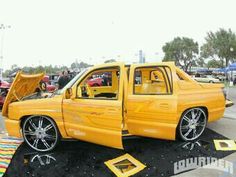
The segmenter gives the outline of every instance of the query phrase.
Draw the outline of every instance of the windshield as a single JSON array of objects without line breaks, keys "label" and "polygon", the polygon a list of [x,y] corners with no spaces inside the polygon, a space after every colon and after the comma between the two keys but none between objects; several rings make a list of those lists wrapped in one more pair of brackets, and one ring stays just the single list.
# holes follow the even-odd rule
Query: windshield
[{"label": "windshield", "polygon": [[71,88],[78,79],[89,69],[87,68],[83,70],[72,79],[63,89],[57,90],[55,94],[62,94],[67,88]]}]

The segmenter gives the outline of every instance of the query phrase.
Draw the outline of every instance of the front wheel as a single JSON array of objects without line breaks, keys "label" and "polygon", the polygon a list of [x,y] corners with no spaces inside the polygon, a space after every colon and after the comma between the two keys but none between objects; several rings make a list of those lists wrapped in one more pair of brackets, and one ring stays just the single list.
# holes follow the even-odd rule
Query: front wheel
[{"label": "front wheel", "polygon": [[22,132],[24,140],[30,147],[38,151],[43,152],[49,151],[55,148],[59,141],[59,132],[55,123],[49,118],[45,116],[30,116],[24,121],[22,129]]},{"label": "front wheel", "polygon": [[180,122],[178,128],[179,134],[181,139],[185,141],[191,141],[195,140],[201,136],[204,131],[206,127],[207,122],[207,118],[206,114],[204,110],[200,108],[192,108],[184,112],[180,120]]}]

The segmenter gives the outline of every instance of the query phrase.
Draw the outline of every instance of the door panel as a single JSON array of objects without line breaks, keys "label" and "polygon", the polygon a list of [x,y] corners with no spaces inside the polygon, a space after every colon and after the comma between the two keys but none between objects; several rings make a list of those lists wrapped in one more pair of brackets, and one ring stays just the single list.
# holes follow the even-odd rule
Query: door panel
[{"label": "door panel", "polygon": [[[123,115],[122,114],[123,110],[123,106],[122,99],[123,99],[124,65],[116,63],[104,68],[97,68],[91,69],[91,72],[84,77],[80,82],[73,86],[73,93],[78,95],[73,99],[63,99],[63,112],[66,130],[69,136],[82,140],[98,144],[116,148],[123,149],[121,132],[122,128]],[[112,85],[102,85],[94,87],[90,87],[86,82],[91,76],[95,77],[99,74],[92,74],[96,72],[97,73],[102,72],[106,73],[104,75],[109,72],[115,74],[112,77]],[[83,88],[83,92],[89,89],[89,96],[85,93],[81,94],[81,91],[78,91]],[[113,93],[117,96],[113,97],[106,97],[107,93]],[[93,95],[98,95],[102,95],[100,97],[96,97]],[[119,73],[117,69],[117,68],[119,68]]]},{"label": "door panel", "polygon": [[65,116],[65,124],[68,135],[74,138],[94,143],[117,148],[122,148],[121,132],[122,112],[122,105],[121,101],[111,100],[110,101],[104,100],[80,99],[70,100],[72,99],[65,99],[63,102],[63,113]]},{"label": "door panel", "polygon": [[127,118],[128,116],[127,123],[128,129],[131,134],[150,137],[157,138],[171,139],[175,139],[175,135],[176,121],[177,120],[176,113],[177,107],[176,103],[176,99],[171,95],[160,95],[156,96],[140,95],[128,95]]},{"label": "door panel", "polygon": [[[163,68],[154,65],[149,67],[145,66],[146,67],[139,66],[131,67],[131,71],[129,81],[130,81],[129,90],[127,101],[127,125],[129,133],[136,135],[151,137],[155,138],[170,139],[175,139],[175,132],[177,124],[177,95],[174,93],[170,67],[167,72],[163,66]],[[134,73],[139,73],[140,81],[138,85],[135,82],[136,79]]]}]

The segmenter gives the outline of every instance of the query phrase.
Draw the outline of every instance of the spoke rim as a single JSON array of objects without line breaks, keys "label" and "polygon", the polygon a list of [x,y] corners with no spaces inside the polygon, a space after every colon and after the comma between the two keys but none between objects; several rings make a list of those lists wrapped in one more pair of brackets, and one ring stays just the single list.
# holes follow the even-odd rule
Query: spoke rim
[{"label": "spoke rim", "polygon": [[180,122],[180,126],[179,128],[181,137],[186,141],[191,141],[196,139],[201,136],[206,126],[207,120],[205,112],[200,108],[193,108],[189,110],[183,115],[183,117]]},{"label": "spoke rim", "polygon": [[50,118],[43,116],[31,116],[24,122],[22,130],[23,135],[24,139],[29,146],[35,150],[43,152],[52,150],[55,147],[58,140],[58,133],[54,123]]}]

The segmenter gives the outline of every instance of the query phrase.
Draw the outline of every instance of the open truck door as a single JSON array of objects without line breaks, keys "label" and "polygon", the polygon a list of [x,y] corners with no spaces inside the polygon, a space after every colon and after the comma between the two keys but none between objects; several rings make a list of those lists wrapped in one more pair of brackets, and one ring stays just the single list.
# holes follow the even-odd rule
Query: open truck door
[{"label": "open truck door", "polygon": [[172,73],[175,72],[174,64],[149,64],[151,65],[143,64],[137,64],[131,66],[130,71],[127,102],[126,124],[129,133],[133,135],[143,136],[156,138],[169,139],[175,139],[176,122],[177,118],[177,96],[174,89],[174,85]]},{"label": "open truck door", "polygon": [[[95,67],[86,72],[74,85],[72,88],[73,92],[73,96],[71,98],[63,100],[63,113],[65,125],[66,130],[68,135],[74,138],[98,144],[116,148],[123,149],[122,140],[122,135],[123,109],[123,95],[124,73],[124,63],[111,63]],[[93,81],[93,84],[90,82]]]}]

